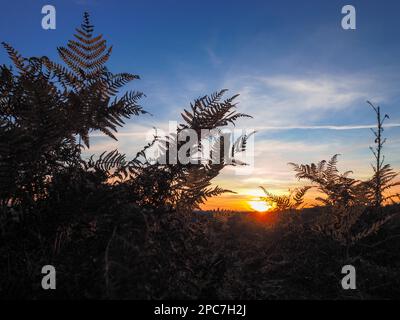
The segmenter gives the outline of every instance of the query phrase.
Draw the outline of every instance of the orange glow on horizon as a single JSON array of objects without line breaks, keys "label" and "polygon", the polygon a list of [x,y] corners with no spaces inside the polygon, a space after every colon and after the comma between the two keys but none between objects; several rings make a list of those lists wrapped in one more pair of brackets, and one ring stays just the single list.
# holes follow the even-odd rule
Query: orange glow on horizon
[{"label": "orange glow on horizon", "polygon": [[[216,197],[209,198],[201,207],[202,210],[208,211],[221,209],[222,210],[244,212],[261,212],[259,213],[267,212],[271,212],[274,207],[274,204],[262,203],[261,199],[264,195],[263,190],[256,188],[252,189],[247,189],[238,190],[237,194],[226,193]],[[321,195],[317,190],[312,189],[306,194],[303,208],[309,208],[315,206],[320,206],[321,202],[317,202],[316,198]],[[397,186],[386,193],[387,195],[400,193],[400,186]],[[287,194],[287,191],[283,190],[272,190],[273,193],[277,195],[283,194]],[[292,189],[296,187],[295,185],[289,187]],[[270,206],[267,210],[266,206]]]},{"label": "orange glow on horizon", "polygon": [[267,203],[261,200],[263,194],[262,190],[254,189],[246,190],[241,194],[225,194],[218,197],[213,198],[209,198],[206,203],[201,206],[201,210],[225,210],[229,211],[250,212],[255,212],[264,213],[269,211],[274,208],[274,204]]},{"label": "orange glow on horizon", "polygon": [[[224,194],[217,197],[213,197],[208,199],[206,203],[201,206],[201,209],[206,211],[211,210],[222,210],[244,212],[256,212],[263,213],[273,211],[270,209],[274,209],[274,204],[265,203],[264,201],[260,200],[264,195],[263,191],[260,189],[248,189],[246,190],[240,190],[241,192],[237,194]],[[306,197],[305,201],[306,205],[305,207],[310,207],[318,204],[315,200],[316,194],[312,190]],[[286,191],[277,191],[273,190],[274,193],[278,195],[281,194],[286,194]]]},{"label": "orange glow on horizon", "polygon": [[264,213],[268,211],[272,208],[272,205],[269,204],[264,201],[260,200],[251,200],[253,201],[248,201],[248,203],[253,210],[262,213]]}]

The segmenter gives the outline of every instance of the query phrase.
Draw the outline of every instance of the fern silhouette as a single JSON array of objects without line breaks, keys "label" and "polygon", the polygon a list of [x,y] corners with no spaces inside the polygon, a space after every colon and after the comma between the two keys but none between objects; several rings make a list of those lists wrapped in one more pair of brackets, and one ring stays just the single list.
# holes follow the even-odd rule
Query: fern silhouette
[{"label": "fern silhouette", "polygon": [[365,198],[366,192],[366,185],[360,181],[349,177],[352,171],[347,171],[341,174],[337,167],[338,155],[335,155],[328,161],[323,160],[316,164],[299,165],[294,163],[290,163],[296,173],[296,177],[300,180],[305,179],[315,184],[315,188],[327,197],[323,198],[321,197],[315,198],[325,205],[330,206],[342,205],[343,206],[351,206],[355,204],[362,204],[369,201]]},{"label": "fern silhouette", "polygon": [[142,92],[129,91],[119,98],[115,97],[121,87],[133,80],[140,79],[137,75],[126,73],[113,74],[107,70],[106,63],[111,56],[112,47],[108,47],[102,35],[93,36],[94,26],[90,24],[89,14],[85,13],[81,28],[76,29],[75,40],[69,40],[67,47],[58,47],[58,52],[66,67],[43,57],[43,62],[47,67],[58,79],[65,90],[65,94],[69,102],[70,118],[76,124],[75,129],[87,147],[89,147],[89,133],[93,130],[99,130],[108,136],[116,140],[114,133],[124,124],[124,119],[146,113],[137,102],[144,96]]},{"label": "fern silhouette", "polygon": [[[8,44],[2,43],[13,66],[0,66],[0,297],[32,299],[52,298],[187,299],[277,299],[300,298],[343,299],[356,297],[338,287],[338,266],[349,263],[363,263],[363,276],[355,294],[368,298],[395,298],[399,296],[398,265],[400,248],[398,244],[399,222],[394,219],[400,205],[394,204],[397,194],[390,194],[390,188],[397,186],[397,175],[384,160],[382,149],[384,144],[383,125],[379,107],[373,107],[377,115],[374,175],[367,182],[352,178],[350,170],[342,174],[338,168],[338,154],[326,161],[308,164],[291,164],[298,179],[307,181],[307,186],[295,189],[284,195],[276,195],[263,188],[265,194],[261,199],[274,204],[271,214],[259,215],[234,212],[201,212],[197,210],[207,199],[231,191],[212,184],[213,180],[228,166],[242,166],[238,154],[245,151],[252,133],[242,135],[227,148],[222,134],[225,127],[235,125],[239,119],[250,117],[237,111],[237,95],[225,98],[226,89],[196,99],[183,111],[178,133],[191,128],[200,136],[202,128],[210,130],[211,149],[201,139],[193,152],[208,152],[204,161],[190,163],[176,162],[158,163],[149,158],[149,151],[160,142],[163,146],[164,155],[183,146],[186,141],[176,141],[174,136],[161,137],[156,132],[154,138],[130,159],[118,150],[105,151],[100,156],[82,157],[82,149],[90,146],[90,133],[98,129],[113,140],[126,119],[146,113],[138,103],[144,94],[135,91],[121,92],[123,86],[140,77],[129,73],[113,74],[105,67],[111,56],[111,49],[101,35],[96,35],[86,12],[81,27],[76,30],[75,38],[57,50],[62,61],[58,64],[46,57],[24,57]],[[43,265],[50,262],[56,265],[59,285],[54,293],[47,292],[38,286],[38,275]],[[311,190],[319,191],[319,207],[306,208],[306,197]],[[374,280],[378,273],[390,281],[381,282],[382,277]]]}]

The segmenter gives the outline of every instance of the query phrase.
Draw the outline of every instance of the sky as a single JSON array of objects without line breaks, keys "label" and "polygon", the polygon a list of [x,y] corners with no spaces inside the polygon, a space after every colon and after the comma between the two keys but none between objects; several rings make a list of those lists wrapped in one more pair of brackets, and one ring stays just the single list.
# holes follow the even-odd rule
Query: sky
[{"label": "sky", "polygon": [[[381,106],[384,112],[391,116],[384,134],[388,139],[385,151],[387,161],[396,169],[400,169],[400,103],[399,85],[400,81],[400,2],[395,0],[361,0],[357,1],[315,0],[292,1],[216,0],[111,1],[99,0],[41,1],[1,0],[0,40],[10,43],[24,56],[45,56],[58,60],[56,47],[65,45],[81,22],[83,11],[89,11],[96,33],[102,33],[113,47],[113,53],[108,65],[112,72],[129,72],[140,75],[141,79],[131,83],[125,88],[142,91],[147,95],[141,105],[152,114],[130,120],[120,131],[118,143],[100,135],[93,135],[90,153],[97,153],[117,147],[128,155],[134,155],[145,143],[145,135],[154,127],[166,128],[169,121],[179,121],[181,112],[194,99],[227,87],[230,95],[239,93],[238,111],[250,114],[253,118],[239,121],[237,127],[257,129],[254,144],[254,169],[250,175],[240,175],[232,168],[226,168],[213,182],[217,185],[238,192],[209,200],[203,209],[249,210],[247,201],[261,195],[260,185],[276,193],[282,193],[299,185],[287,162],[308,163],[328,159],[335,154],[341,154],[339,167],[344,170],[352,170],[354,178],[365,179],[371,175],[372,155],[368,148],[373,143],[372,134],[368,127],[374,124],[374,115],[366,100]],[[56,30],[41,29],[41,8],[48,3],[56,7]],[[352,4],[356,10],[356,30],[344,30],[341,26],[342,6]],[[0,63],[10,63],[4,51],[0,50]]]}]

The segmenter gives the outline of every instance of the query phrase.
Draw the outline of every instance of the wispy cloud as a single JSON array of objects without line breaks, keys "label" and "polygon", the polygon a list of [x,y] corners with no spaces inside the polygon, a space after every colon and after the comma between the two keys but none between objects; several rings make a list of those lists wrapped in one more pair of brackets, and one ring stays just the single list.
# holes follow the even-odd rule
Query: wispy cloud
[{"label": "wispy cloud", "polygon": [[206,47],[205,49],[207,54],[209,58],[209,59],[213,65],[220,65],[222,63],[222,59],[217,55],[214,49],[210,47]]},{"label": "wispy cloud", "polygon": [[[346,130],[357,130],[375,128],[377,124],[371,124],[369,125],[331,125],[297,126],[260,126],[253,128],[256,130],[272,130],[270,131],[279,130],[339,130],[337,131]],[[400,127],[400,123],[390,123],[383,126],[386,128],[393,128]]]},{"label": "wispy cloud", "polygon": [[[225,86],[240,94],[241,110],[256,115],[252,126],[270,128],[276,127],[288,129],[292,127],[308,129],[313,129],[316,122],[327,117],[332,118],[332,112],[344,112],[356,107],[368,99],[381,102],[385,100],[384,90],[371,77],[351,75],[327,75],[313,74],[308,75],[264,76],[253,76],[231,77],[226,81]],[[325,128],[334,130],[342,128],[334,124]],[[376,94],[371,97],[374,86]]]},{"label": "wispy cloud", "polygon": [[[238,111],[253,115],[254,119],[242,120],[237,124],[239,128],[252,128],[259,132],[255,137],[255,168],[250,176],[238,176],[235,168],[227,167],[212,183],[239,193],[234,196],[223,196],[209,203],[208,207],[239,207],[243,202],[246,195],[253,194],[260,184],[274,192],[281,193],[299,185],[287,162],[308,163],[328,159],[335,153],[342,154],[339,165],[342,170],[354,169],[354,177],[363,179],[369,177],[371,173],[368,147],[371,143],[367,129],[376,127],[372,122],[373,114],[369,115],[365,101],[369,99],[382,104],[393,105],[391,90],[378,80],[370,76],[350,74],[340,76],[323,74],[306,74],[281,76],[239,75],[226,77],[217,88],[229,88],[231,94],[240,93]],[[130,156],[142,148],[149,133],[154,134],[152,127],[162,128],[167,133],[169,120],[180,120],[180,114],[192,99],[209,92],[209,87],[216,85],[193,77],[188,72],[176,77],[177,81],[172,88],[153,90],[153,99],[150,104],[158,107],[154,117],[147,119],[145,124],[140,119],[129,123],[117,136],[119,141],[113,145]],[[103,138],[101,133],[93,134],[94,152],[112,149],[113,142]],[[396,161],[394,141],[389,137],[387,152],[391,162]],[[392,121],[385,124],[385,128],[400,128],[400,123],[395,116]],[[396,130],[388,130],[387,134],[396,134]],[[309,130],[323,130],[317,133],[306,132]],[[360,117],[360,111],[366,113],[367,117]],[[292,130],[301,130],[298,132],[289,132]],[[164,112],[160,115],[160,108]]]}]

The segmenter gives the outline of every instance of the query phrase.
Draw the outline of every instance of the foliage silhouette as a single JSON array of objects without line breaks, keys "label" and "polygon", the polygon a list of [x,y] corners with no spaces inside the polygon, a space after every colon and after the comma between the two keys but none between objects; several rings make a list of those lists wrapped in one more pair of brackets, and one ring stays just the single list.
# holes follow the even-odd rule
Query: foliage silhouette
[{"label": "foliage silhouette", "polygon": [[[196,211],[206,199],[230,191],[211,184],[212,180],[227,166],[245,165],[235,155],[245,150],[250,133],[240,137],[229,147],[229,158],[223,154],[225,140],[221,139],[221,129],[248,115],[236,111],[236,95],[223,99],[226,89],[197,99],[183,113],[177,134],[186,129],[192,129],[199,134],[202,128],[212,130],[209,137],[213,142],[206,162],[165,164],[155,163],[147,156],[151,149],[161,146],[161,156],[168,157],[171,149],[180,148],[185,142],[175,140],[173,135],[165,137],[157,136],[130,160],[117,150],[106,151],[98,157],[82,158],[82,149],[90,147],[90,133],[98,129],[113,140],[126,119],[146,113],[138,103],[144,95],[136,91],[120,92],[123,86],[139,77],[130,73],[112,74],[105,66],[112,52],[102,37],[93,35],[94,28],[85,12],[81,28],[76,30],[75,39],[58,49],[62,64],[44,57],[23,58],[11,45],[3,43],[13,65],[0,67],[0,297],[40,299],[49,298],[144,299],[195,299],[204,298],[245,299],[330,298],[336,299],[359,298],[394,298],[400,295],[399,244],[395,240],[400,231],[399,210],[395,195],[387,195],[387,191],[396,185],[396,175],[381,157],[383,124],[378,113],[377,163],[374,177],[367,182],[349,178],[350,171],[341,175],[337,168],[337,157],[312,165],[293,165],[299,179],[305,179],[312,184],[298,189],[286,196],[276,196],[265,190],[264,200],[276,203],[276,210],[262,217],[232,212],[219,219],[213,214]],[[337,276],[343,264],[361,265],[357,292],[345,293],[340,286]],[[44,291],[40,286],[42,265],[57,266],[57,291]],[[319,190],[323,195],[319,199],[323,206],[310,209],[304,208],[304,197],[311,188]],[[200,140],[195,151],[206,151]],[[382,282],[376,274],[391,280]]]}]

